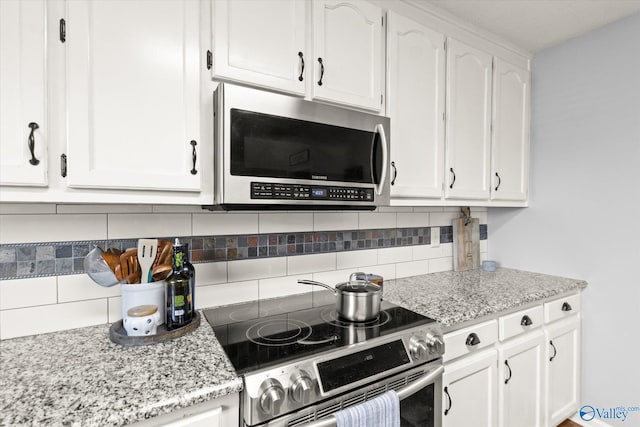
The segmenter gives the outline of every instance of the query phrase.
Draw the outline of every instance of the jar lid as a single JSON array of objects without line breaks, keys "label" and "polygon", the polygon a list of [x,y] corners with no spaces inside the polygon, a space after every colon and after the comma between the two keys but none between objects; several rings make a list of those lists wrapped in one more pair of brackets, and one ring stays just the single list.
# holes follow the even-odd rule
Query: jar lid
[{"label": "jar lid", "polygon": [[158,307],[155,305],[141,305],[130,308],[127,312],[128,317],[142,317],[152,315],[158,311]]}]

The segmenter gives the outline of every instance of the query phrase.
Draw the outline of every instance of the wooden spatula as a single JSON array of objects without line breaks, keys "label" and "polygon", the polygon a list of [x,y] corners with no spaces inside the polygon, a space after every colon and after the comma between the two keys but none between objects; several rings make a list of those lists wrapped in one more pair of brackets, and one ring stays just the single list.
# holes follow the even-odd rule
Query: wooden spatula
[{"label": "wooden spatula", "polygon": [[141,270],[141,283],[149,283],[150,270],[156,257],[158,243],[158,239],[139,239],[137,249],[138,262],[139,262]]}]

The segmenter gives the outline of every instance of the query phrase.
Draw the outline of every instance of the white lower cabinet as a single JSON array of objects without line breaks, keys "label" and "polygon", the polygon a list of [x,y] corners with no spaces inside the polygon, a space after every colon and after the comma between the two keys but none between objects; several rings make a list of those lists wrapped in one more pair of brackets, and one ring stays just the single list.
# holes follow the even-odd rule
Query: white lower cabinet
[{"label": "white lower cabinet", "polygon": [[181,409],[170,413],[133,424],[137,427],[167,426],[172,427],[239,427],[239,396],[237,393],[228,395],[186,408]]},{"label": "white lower cabinet", "polygon": [[513,426],[528,427],[542,426],[544,422],[544,365],[543,361],[544,351],[544,333],[540,330],[535,330],[502,344],[498,350],[498,426],[503,427],[509,427]]},{"label": "white lower cabinet", "polygon": [[570,318],[552,323],[545,328],[545,335],[546,347],[545,362],[547,367],[546,374],[546,389],[545,396],[547,400],[546,411],[548,418],[548,426],[555,426],[573,414],[578,410],[580,401],[580,320],[577,314]]},{"label": "white lower cabinet", "polygon": [[449,332],[443,336],[445,345],[442,397],[442,427],[462,426],[537,427],[553,427],[570,417],[580,408],[580,294],[574,294],[542,304],[537,305],[468,327]]},{"label": "white lower cabinet", "polygon": [[445,365],[443,377],[442,427],[460,427],[469,426],[471,421],[475,427],[495,426],[497,418],[496,385],[496,367],[497,353],[495,349],[487,349],[475,354],[464,357],[457,361]]}]

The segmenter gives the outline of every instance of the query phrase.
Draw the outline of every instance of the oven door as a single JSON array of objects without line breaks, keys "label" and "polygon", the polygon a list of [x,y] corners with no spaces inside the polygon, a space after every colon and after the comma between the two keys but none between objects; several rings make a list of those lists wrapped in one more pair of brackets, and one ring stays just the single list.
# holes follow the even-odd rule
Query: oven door
[{"label": "oven door", "polygon": [[400,402],[400,409],[401,427],[416,427],[420,426],[437,427],[441,427],[441,405],[442,399],[441,395],[442,391],[442,367],[436,368],[441,372],[431,381],[426,379],[418,380],[419,384],[406,385],[407,389],[398,391]]},{"label": "oven door", "polygon": [[395,390],[400,400],[400,427],[441,427],[442,375],[444,369],[440,359],[398,374],[321,403],[300,409],[297,413],[287,415],[271,421],[265,424],[270,427],[336,427],[336,419],[332,414],[342,409],[375,397],[389,390]]}]

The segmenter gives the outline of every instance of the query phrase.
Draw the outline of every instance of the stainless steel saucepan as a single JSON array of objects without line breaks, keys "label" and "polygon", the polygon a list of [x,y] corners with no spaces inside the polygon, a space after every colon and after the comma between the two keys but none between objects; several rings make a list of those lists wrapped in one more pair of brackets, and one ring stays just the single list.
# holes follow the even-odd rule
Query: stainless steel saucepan
[{"label": "stainless steel saucepan", "polygon": [[297,280],[301,284],[321,286],[333,292],[336,297],[336,307],[338,316],[342,319],[352,322],[364,322],[376,319],[379,315],[380,311],[381,293],[381,287],[365,280],[357,280],[353,278],[365,273],[354,273],[350,275],[349,281],[337,284],[335,289],[328,285],[319,282],[308,280]]}]

